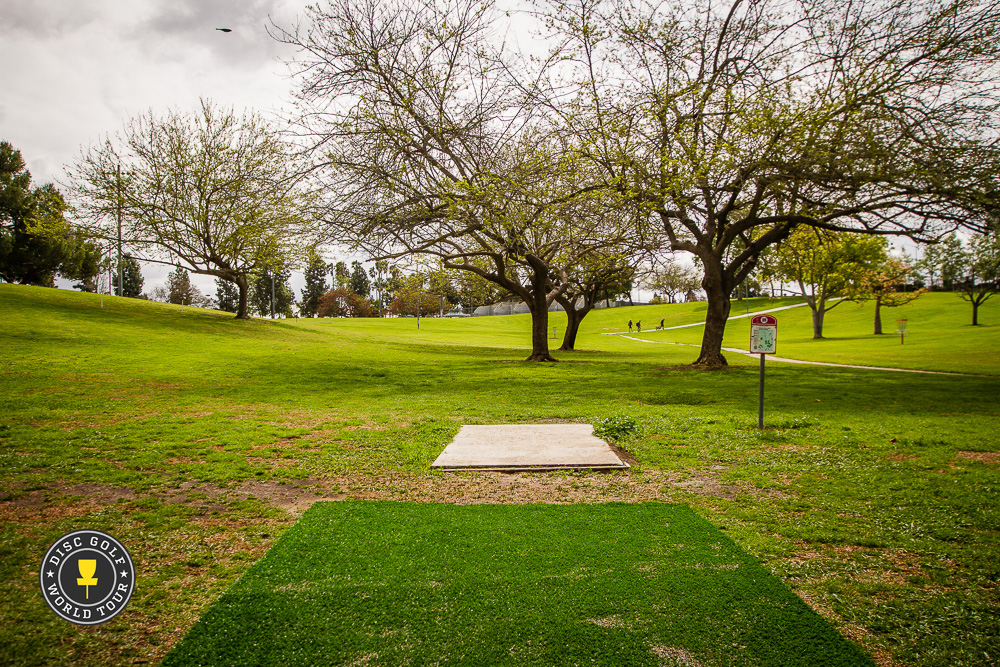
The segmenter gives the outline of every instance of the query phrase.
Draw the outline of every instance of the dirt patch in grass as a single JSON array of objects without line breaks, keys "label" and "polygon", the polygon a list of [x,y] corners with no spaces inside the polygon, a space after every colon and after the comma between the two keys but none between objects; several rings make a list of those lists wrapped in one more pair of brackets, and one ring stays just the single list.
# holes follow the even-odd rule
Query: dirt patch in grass
[{"label": "dirt patch in grass", "polygon": [[122,499],[133,499],[137,497],[131,489],[125,488],[109,487],[86,483],[69,485],[54,485],[17,495],[9,500],[0,501],[0,521],[14,523],[22,522],[39,523],[46,523],[87,514],[103,506],[111,505]]},{"label": "dirt patch in grass", "polygon": [[421,475],[400,472],[371,476],[327,477],[319,480],[316,495],[328,499],[399,500],[464,504],[502,503],[507,504],[542,503],[644,502],[654,500],[674,500],[672,490],[709,495],[735,495],[735,487],[722,486],[710,472],[686,477],[682,482],[677,474],[657,471],[638,473],[509,473],[472,471]]},{"label": "dirt patch in grass", "polygon": [[1000,463],[1000,452],[987,452],[965,451],[958,451],[956,454],[957,457],[978,462],[994,464]]},{"label": "dirt patch in grass", "polygon": [[692,654],[686,650],[681,648],[657,645],[653,645],[650,649],[652,653],[661,659],[661,664],[665,667],[701,667],[702,663]]}]

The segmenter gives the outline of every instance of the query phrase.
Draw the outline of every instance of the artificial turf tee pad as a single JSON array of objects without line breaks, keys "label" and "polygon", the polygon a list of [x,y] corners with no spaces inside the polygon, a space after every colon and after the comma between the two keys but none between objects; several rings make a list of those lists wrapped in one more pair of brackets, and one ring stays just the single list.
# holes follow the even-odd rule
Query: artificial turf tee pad
[{"label": "artificial turf tee pad", "polygon": [[874,664],[730,539],[686,506],[657,503],[581,505],[464,505],[353,501],[315,504],[200,620],[165,659],[164,665],[336,664],[371,665],[522,665],[853,666]]}]

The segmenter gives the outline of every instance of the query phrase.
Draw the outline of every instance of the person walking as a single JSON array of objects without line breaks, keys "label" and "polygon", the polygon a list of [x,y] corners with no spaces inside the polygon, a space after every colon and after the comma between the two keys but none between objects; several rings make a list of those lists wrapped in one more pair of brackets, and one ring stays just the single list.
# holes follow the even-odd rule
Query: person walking
[{"label": "person walking", "polygon": [[659,327],[660,330],[664,329],[664,319],[661,319],[661,321]]},{"label": "person walking", "polygon": [[628,323],[629,332],[632,333],[633,331],[633,323],[631,319],[630,319]]},{"label": "person walking", "polygon": [[641,321],[636,320],[636,330],[641,333]]}]

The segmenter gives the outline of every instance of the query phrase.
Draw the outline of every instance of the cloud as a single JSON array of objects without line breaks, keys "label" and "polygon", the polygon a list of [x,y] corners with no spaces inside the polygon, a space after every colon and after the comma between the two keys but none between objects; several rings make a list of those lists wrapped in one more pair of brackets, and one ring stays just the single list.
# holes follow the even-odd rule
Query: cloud
[{"label": "cloud", "polygon": [[[4,70],[4,94],[0,102],[0,140],[7,140],[20,149],[37,181],[62,180],[62,166],[74,160],[81,147],[118,131],[127,120],[150,109],[159,114],[170,108],[186,111],[197,108],[199,98],[209,98],[218,105],[256,109],[266,114],[286,106],[291,84],[284,76],[287,70],[277,59],[277,55],[291,55],[291,49],[267,36],[268,13],[283,25],[293,22],[308,0],[179,0],[169,3],[162,0],[0,0],[0,62],[17,63]],[[234,29],[227,34],[215,31],[216,26]]]},{"label": "cloud", "polygon": [[[186,45],[194,49],[207,51],[211,56],[228,66],[252,69],[261,67],[263,63],[274,59],[278,52],[278,45],[267,34],[268,17],[281,9],[276,0],[177,0],[161,5],[156,12],[145,21],[141,29],[163,40],[161,47],[168,45]],[[215,28],[230,28],[233,32],[227,33],[219,32]]]},{"label": "cloud", "polygon": [[73,3],[62,0],[32,0],[23,2],[5,2],[0,5],[0,34],[29,36],[37,38],[54,38],[101,19],[105,12],[107,3],[103,0],[77,0]]}]

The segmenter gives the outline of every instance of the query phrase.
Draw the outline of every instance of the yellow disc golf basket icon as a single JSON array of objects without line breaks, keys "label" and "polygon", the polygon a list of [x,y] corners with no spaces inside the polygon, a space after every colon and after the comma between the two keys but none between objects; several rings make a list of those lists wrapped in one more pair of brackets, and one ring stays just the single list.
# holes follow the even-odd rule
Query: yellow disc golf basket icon
[{"label": "yellow disc golf basket icon", "polygon": [[78,562],[78,567],[81,577],[77,579],[78,585],[86,587],[86,599],[89,599],[89,586],[97,586],[98,580],[94,576],[98,562],[94,559],[80,559]]},{"label": "yellow disc golf basket icon", "polygon": [[908,332],[908,320],[904,318],[905,319],[897,319],[897,329],[896,333],[900,334],[900,339],[901,345],[904,344],[904,337]]}]

